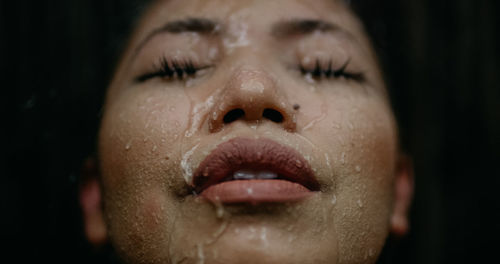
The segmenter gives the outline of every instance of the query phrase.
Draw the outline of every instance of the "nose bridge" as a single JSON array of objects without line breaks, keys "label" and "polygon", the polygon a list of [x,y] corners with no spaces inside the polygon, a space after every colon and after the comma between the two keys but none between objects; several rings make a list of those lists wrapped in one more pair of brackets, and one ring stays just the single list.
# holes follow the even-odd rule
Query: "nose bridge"
[{"label": "nose bridge", "polygon": [[284,93],[278,86],[277,81],[264,70],[244,67],[235,70],[231,77],[227,82],[215,108],[214,115],[210,122],[210,130],[213,132],[220,130],[224,125],[228,125],[235,121],[255,122],[264,121],[271,121],[280,125],[287,130],[295,130],[295,122],[291,106]]}]

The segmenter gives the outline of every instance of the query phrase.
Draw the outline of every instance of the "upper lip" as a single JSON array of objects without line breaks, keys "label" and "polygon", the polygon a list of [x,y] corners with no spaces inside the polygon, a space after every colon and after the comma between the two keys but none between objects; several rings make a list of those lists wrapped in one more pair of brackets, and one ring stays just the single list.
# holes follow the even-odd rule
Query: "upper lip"
[{"label": "upper lip", "polygon": [[200,164],[193,176],[193,187],[196,192],[200,193],[210,186],[221,182],[235,172],[241,169],[247,169],[271,171],[278,174],[279,178],[300,184],[312,191],[318,191],[320,186],[308,162],[295,150],[289,147],[284,146],[270,139],[262,139],[234,138],[217,146]]}]

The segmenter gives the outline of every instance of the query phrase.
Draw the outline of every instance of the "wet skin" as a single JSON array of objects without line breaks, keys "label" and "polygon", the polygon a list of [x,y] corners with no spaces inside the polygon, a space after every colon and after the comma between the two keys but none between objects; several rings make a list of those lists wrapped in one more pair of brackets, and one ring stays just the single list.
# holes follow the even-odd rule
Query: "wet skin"
[{"label": "wet skin", "polygon": [[[181,1],[158,1],[147,11],[133,35],[108,91],[99,139],[100,176],[107,236],[126,263],[374,263],[389,232],[394,212],[394,182],[398,155],[395,122],[388,103],[385,87],[373,52],[359,21],[340,1],[301,1],[297,0],[257,1],[226,1],[185,0]],[[308,199],[287,203],[275,203],[223,205],[209,202],[193,192],[192,177],[198,166],[217,146],[234,138],[267,139],[295,150],[308,162],[320,187]],[[182,71],[182,77],[167,70],[175,68],[174,61]],[[263,114],[265,109],[272,109],[271,114]],[[206,27],[192,26],[193,21]],[[243,110],[244,114],[236,114],[235,109]],[[188,75],[194,68],[197,74]]]}]

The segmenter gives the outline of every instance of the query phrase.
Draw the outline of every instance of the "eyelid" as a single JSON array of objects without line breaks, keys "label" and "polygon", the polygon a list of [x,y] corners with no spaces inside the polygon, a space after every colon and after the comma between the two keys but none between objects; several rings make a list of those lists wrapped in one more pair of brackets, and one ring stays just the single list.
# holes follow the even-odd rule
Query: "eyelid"
[{"label": "eyelid", "polygon": [[333,66],[333,60],[330,58],[326,64],[324,59],[317,58],[313,61],[315,61],[314,66],[309,65],[305,66],[303,61],[299,64],[299,68],[300,72],[304,75],[310,74],[312,78],[321,79],[337,79],[342,77],[346,79],[351,79],[356,81],[361,82],[365,80],[365,75],[361,72],[355,72],[351,70],[347,70],[347,68],[351,62],[351,58],[349,58],[339,67]]},{"label": "eyelid", "polygon": [[136,82],[144,82],[154,78],[161,78],[169,80],[167,81],[181,80],[185,80],[187,77],[196,75],[198,71],[212,67],[212,65],[199,66],[199,63],[194,61],[193,59],[170,59],[164,56],[159,59],[159,63],[154,64],[152,70],[144,74],[139,75],[136,79]]}]

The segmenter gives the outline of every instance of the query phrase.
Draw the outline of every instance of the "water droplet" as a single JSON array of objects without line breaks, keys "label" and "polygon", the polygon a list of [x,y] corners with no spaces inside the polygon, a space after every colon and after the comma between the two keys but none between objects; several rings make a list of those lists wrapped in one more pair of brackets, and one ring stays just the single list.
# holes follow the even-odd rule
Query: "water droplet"
[{"label": "water droplet", "polygon": [[346,153],[344,152],[342,152],[340,161],[342,165],[345,165],[345,159]]},{"label": "water droplet", "polygon": [[359,198],[357,201],[357,205],[361,208],[363,207],[363,203]]},{"label": "water droplet", "polygon": [[332,205],[335,205],[337,201],[337,199],[336,195],[333,195],[331,202]]},{"label": "water droplet", "polygon": [[295,166],[298,168],[302,168],[303,167],[303,163],[299,160],[297,160],[299,159],[295,160]]},{"label": "water droplet", "polygon": [[189,76],[188,76],[184,83],[185,87],[188,88],[189,88],[195,85],[196,83],[196,79]]},{"label": "water droplet", "polygon": [[341,129],[341,126],[337,123],[332,123],[332,128],[339,129]]},{"label": "water droplet", "polygon": [[127,151],[131,149],[132,140],[131,140],[126,144],[125,149],[126,151],[127,149]]},{"label": "water droplet", "polygon": [[209,51],[208,55],[211,60],[213,60],[217,57],[219,52],[218,48],[214,47],[211,47],[209,50]]},{"label": "water droplet", "polygon": [[[214,120],[214,121],[218,119],[218,112],[214,111],[213,113],[212,111],[212,120]],[[210,128],[213,129],[212,127]],[[212,126],[214,125],[210,125]]]},{"label": "water droplet", "polygon": [[267,231],[265,227],[262,227],[261,231],[260,238],[264,245],[264,246],[268,246],[267,233]]},{"label": "water droplet", "polygon": [[220,219],[222,219],[225,213],[225,211],[223,205],[220,203],[216,203],[216,217]]},{"label": "water droplet", "polygon": [[348,125],[349,129],[352,130],[354,129],[354,126],[349,120]]},{"label": "water droplet", "polygon": [[[304,76],[304,77],[306,81],[307,82],[311,84],[315,84],[315,82],[316,82],[312,76],[312,74],[310,73],[306,73]],[[314,86],[309,86],[312,88],[315,90]]]},{"label": "water droplet", "polygon": [[310,56],[306,56],[302,59],[302,63],[300,64],[305,65],[307,65],[311,63],[312,62],[312,58]]},{"label": "water droplet", "polygon": [[361,171],[361,167],[360,166],[356,166],[355,168],[356,172],[360,172]]}]

